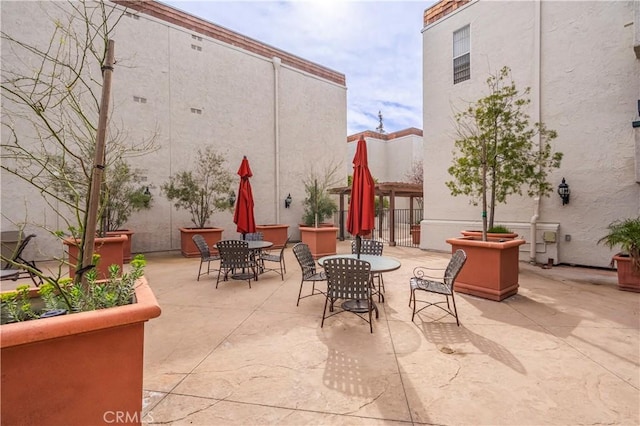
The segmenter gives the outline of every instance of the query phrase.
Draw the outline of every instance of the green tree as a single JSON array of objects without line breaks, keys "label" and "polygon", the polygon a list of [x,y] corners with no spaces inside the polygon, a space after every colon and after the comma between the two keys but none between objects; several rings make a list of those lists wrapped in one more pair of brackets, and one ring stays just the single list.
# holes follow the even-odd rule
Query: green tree
[{"label": "green tree", "polygon": [[231,190],[232,175],[224,166],[226,161],[223,155],[216,152],[212,146],[207,146],[203,149],[199,149],[197,153],[197,159],[194,170],[188,170],[182,171],[170,177],[168,182],[162,185],[161,188],[168,200],[172,202],[178,210],[183,209],[188,211],[191,215],[191,219],[196,228],[205,228],[206,224],[215,211],[221,211],[230,209],[228,198]]},{"label": "green tree", "polygon": [[[483,240],[486,240],[487,229],[494,226],[495,208],[497,203],[505,203],[508,196],[514,194],[523,195],[523,187],[529,197],[549,195],[553,188],[547,179],[549,171],[560,166],[562,153],[552,151],[550,141],[557,137],[556,131],[547,129],[542,122],[535,123],[531,127],[525,109],[530,103],[528,87],[521,94],[512,79],[510,67],[503,67],[498,73],[487,79],[488,95],[470,104],[466,110],[455,114],[457,138],[454,146],[453,165],[447,170],[454,179],[445,183],[453,196],[464,195],[470,196],[472,204],[482,203]],[[534,143],[535,137],[539,137],[539,144]],[[489,214],[487,225],[487,210]]]}]

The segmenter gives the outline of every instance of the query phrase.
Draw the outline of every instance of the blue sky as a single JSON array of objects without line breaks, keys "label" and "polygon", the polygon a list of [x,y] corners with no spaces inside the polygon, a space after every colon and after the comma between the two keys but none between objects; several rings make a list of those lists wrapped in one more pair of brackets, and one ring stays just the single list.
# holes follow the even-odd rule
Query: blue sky
[{"label": "blue sky", "polygon": [[382,112],[385,131],[391,132],[411,127],[422,128],[422,13],[435,1],[357,1],[335,0],[301,1],[183,1],[175,0],[162,2],[191,14],[324,66],[345,74],[347,83],[347,135],[378,127],[378,111]]}]

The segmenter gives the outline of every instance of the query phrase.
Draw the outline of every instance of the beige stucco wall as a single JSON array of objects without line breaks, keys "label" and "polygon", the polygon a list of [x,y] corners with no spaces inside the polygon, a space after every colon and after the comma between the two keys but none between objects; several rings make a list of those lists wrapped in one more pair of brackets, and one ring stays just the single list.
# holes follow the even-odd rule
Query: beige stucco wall
[{"label": "beige stucco wall", "polygon": [[[202,41],[193,38],[191,31],[139,13],[140,18],[123,17],[114,35],[117,64],[113,76],[111,121],[119,122],[129,139],[137,141],[154,135],[158,150],[131,162],[144,171],[154,199],[152,210],[133,214],[126,226],[135,231],[133,250],[143,252],[179,249],[179,226],[191,226],[188,212],[175,210],[160,193],[160,186],[172,174],[189,167],[195,161],[197,148],[210,143],[226,156],[228,169],[235,175],[244,154],[248,157],[254,176],[251,180],[254,194],[256,223],[289,223],[293,240],[299,238],[298,225],[303,212],[304,188],[302,182],[311,165],[318,169],[331,162],[340,164],[342,174],[347,175],[347,166],[343,161],[346,149],[346,87],[284,65],[274,66],[274,61],[201,35]],[[12,229],[11,221],[23,221],[27,209],[30,222],[40,223],[52,220],[39,196],[24,185],[2,173],[2,229]],[[42,7],[55,15],[55,8],[47,2],[3,2],[1,9],[3,32],[20,34],[32,40],[46,38],[50,35]],[[38,259],[61,254],[60,243],[33,225],[26,230],[39,234],[34,249]],[[210,224],[225,228],[224,238],[237,238],[231,212],[218,212],[212,218]],[[290,192],[294,202],[290,209],[284,209],[284,199]],[[146,98],[146,103],[134,102],[134,96]],[[201,46],[201,51],[193,50],[191,44]],[[201,114],[192,113],[191,108],[201,109]],[[61,230],[61,224],[52,224],[52,228]]]},{"label": "beige stucco wall", "polygon": [[[563,165],[549,176],[555,188],[564,176],[572,191],[570,204],[563,206],[556,192],[541,200],[539,222],[545,231],[557,229],[557,243],[543,243],[541,228],[536,234],[536,260],[543,263],[552,256],[556,262],[597,266],[607,266],[614,251],[596,244],[610,222],[619,218],[634,217],[640,215],[640,189],[635,176],[636,137],[640,129],[633,129],[631,123],[637,115],[637,100],[640,96],[640,63],[633,51],[635,35],[634,1],[586,2],[582,1],[560,2],[496,2],[480,0],[473,2],[428,26],[423,30],[425,161],[425,220],[422,225],[422,248],[450,250],[444,240],[473,225],[481,224],[481,208],[470,205],[468,198],[451,196],[445,182],[450,179],[446,169],[451,165],[453,142],[455,137],[453,111],[486,94],[486,78],[506,64],[510,66],[518,88],[532,87],[531,121],[540,119],[560,135],[554,142],[555,149],[564,153]],[[497,223],[508,223],[530,242],[529,223],[534,213],[535,201],[526,197],[512,196],[506,205],[497,205]],[[471,26],[471,80],[452,85],[452,33],[467,24]],[[521,260],[529,260],[530,248],[529,243],[521,248]]]}]

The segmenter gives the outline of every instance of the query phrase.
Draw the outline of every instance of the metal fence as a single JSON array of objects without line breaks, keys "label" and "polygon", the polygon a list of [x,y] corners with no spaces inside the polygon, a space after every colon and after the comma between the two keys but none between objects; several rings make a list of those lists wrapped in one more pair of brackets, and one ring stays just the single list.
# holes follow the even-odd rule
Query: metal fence
[{"label": "metal fence", "polygon": [[[395,209],[392,218],[390,209],[382,209],[376,213],[375,223],[372,238],[381,240],[389,244],[407,247],[419,247],[419,234],[414,236],[411,230],[411,224],[418,225],[423,216],[423,209]],[[339,237],[341,240],[346,239],[352,239],[355,237],[347,232],[347,219],[348,211],[344,210],[336,213],[334,220],[339,229]],[[392,230],[392,222],[393,224],[393,233]]]}]

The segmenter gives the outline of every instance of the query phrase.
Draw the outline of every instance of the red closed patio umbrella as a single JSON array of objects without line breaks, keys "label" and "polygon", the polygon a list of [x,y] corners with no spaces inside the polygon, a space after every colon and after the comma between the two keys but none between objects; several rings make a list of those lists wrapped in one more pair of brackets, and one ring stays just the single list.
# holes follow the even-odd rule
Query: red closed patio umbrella
[{"label": "red closed patio umbrella", "polygon": [[244,240],[244,235],[248,233],[254,233],[256,229],[255,227],[254,210],[254,202],[251,185],[248,179],[253,176],[246,156],[244,156],[239,169],[237,173],[240,177],[240,181],[237,200],[234,215],[234,222],[237,226],[237,232],[242,233]]},{"label": "red closed patio umbrella", "polygon": [[370,233],[374,227],[374,208],[375,184],[368,167],[368,161],[366,141],[360,136],[353,161],[354,169],[351,192],[351,198],[348,212],[347,223],[347,229],[349,233],[356,236],[356,247],[358,258],[360,254],[361,236]]}]

